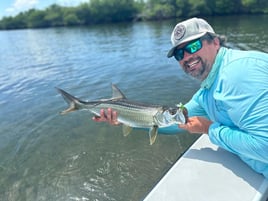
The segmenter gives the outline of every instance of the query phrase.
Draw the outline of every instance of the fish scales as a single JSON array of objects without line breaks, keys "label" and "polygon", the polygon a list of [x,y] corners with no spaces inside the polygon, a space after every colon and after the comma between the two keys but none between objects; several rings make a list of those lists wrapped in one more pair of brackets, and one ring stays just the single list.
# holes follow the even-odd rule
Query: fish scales
[{"label": "fish scales", "polygon": [[136,102],[118,101],[103,101],[103,102],[96,105],[92,104],[89,102],[85,104],[85,109],[87,109],[94,113],[96,115],[100,115],[100,109],[106,109],[110,108],[118,112],[118,121],[122,123],[126,124],[132,127],[143,127],[148,128],[156,124],[155,119],[154,117],[163,109],[162,106],[151,106],[148,104],[141,104]]},{"label": "fish scales", "polygon": [[63,97],[65,101],[69,103],[69,107],[65,110],[60,113],[65,114],[76,110],[85,109],[89,111],[95,115],[100,116],[100,110],[110,108],[118,113],[118,121],[123,124],[123,133],[125,137],[131,132],[131,128],[135,127],[140,128],[149,128],[149,133],[150,145],[154,144],[158,131],[158,127],[165,127],[169,126],[173,124],[183,124],[186,122],[186,118],[183,112],[183,107],[178,107],[174,108],[170,107],[166,107],[159,105],[136,102],[128,100],[122,92],[114,85],[112,85],[112,89],[113,95],[111,99],[102,99],[94,101],[82,101],[61,89],[57,88],[59,92]]}]

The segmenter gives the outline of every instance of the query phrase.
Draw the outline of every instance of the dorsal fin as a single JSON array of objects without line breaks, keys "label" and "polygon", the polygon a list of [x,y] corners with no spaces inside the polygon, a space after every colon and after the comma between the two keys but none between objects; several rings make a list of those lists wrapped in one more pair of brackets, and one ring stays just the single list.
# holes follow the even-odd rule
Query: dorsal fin
[{"label": "dorsal fin", "polygon": [[126,99],[125,95],[124,95],[118,87],[114,84],[112,84],[112,99]]}]

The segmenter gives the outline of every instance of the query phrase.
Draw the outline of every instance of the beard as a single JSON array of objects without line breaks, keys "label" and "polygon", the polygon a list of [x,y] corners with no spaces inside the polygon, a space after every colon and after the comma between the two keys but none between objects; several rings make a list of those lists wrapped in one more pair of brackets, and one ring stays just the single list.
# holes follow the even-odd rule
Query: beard
[{"label": "beard", "polygon": [[208,76],[210,69],[208,62],[204,61],[201,57],[194,57],[196,58],[192,58],[189,60],[184,62],[183,65],[183,69],[186,74],[190,75],[190,76],[202,81]]}]

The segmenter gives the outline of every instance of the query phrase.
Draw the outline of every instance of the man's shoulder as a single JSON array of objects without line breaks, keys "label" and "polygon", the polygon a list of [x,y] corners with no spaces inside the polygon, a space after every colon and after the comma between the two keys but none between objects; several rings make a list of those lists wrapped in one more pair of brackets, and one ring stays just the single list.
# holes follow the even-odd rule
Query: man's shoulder
[{"label": "man's shoulder", "polygon": [[249,59],[249,60],[254,59],[267,60],[268,62],[268,55],[267,53],[254,50],[246,50],[230,49],[226,49],[225,57],[227,60],[229,62],[242,60]]}]

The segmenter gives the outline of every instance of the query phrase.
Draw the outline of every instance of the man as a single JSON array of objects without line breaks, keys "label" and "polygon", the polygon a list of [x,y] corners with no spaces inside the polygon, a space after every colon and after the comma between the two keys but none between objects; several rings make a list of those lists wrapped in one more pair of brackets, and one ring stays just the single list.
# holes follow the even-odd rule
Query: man
[{"label": "man", "polygon": [[[208,133],[211,142],[237,155],[246,163],[257,172],[262,174],[268,179],[268,76],[268,54],[254,51],[245,51],[228,49],[224,46],[224,42],[220,36],[215,33],[213,29],[205,20],[198,18],[193,18],[177,24],[174,29],[171,35],[171,41],[173,46],[166,56],[175,58],[185,73],[201,81],[201,88],[197,91],[189,102],[185,106],[188,111],[188,116],[187,123],[178,127],[193,133]],[[106,115],[105,111],[101,111],[101,116],[93,118],[96,121],[107,121],[113,124],[118,124],[116,111],[108,110]]]}]

